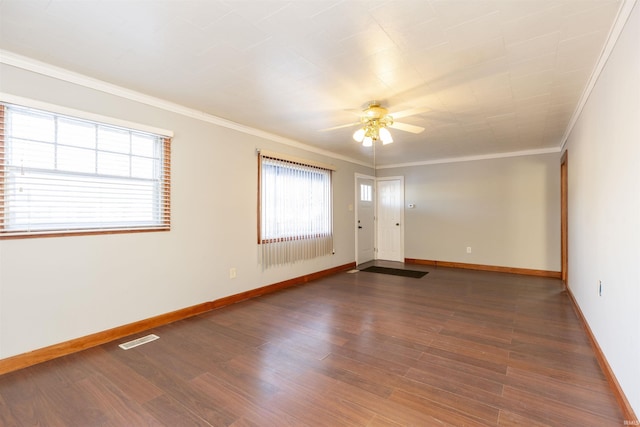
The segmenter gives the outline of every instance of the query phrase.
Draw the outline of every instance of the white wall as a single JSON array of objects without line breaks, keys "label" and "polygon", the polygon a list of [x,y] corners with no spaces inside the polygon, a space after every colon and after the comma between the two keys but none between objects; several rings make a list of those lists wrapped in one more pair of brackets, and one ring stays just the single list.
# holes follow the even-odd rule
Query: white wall
[{"label": "white wall", "polygon": [[[175,133],[172,145],[172,230],[167,232],[6,240],[0,240],[0,359],[201,303],[354,261],[354,218],[347,205],[354,204],[354,172],[373,174],[371,169],[273,142],[105,93],[2,64],[0,71],[0,91],[6,93],[169,130]],[[263,272],[258,264],[256,237],[256,201],[257,171],[256,148],[264,148],[336,165],[334,176],[334,207],[335,255]],[[229,279],[230,267],[237,268],[237,279]]]},{"label": "white wall", "polygon": [[[637,3],[567,142],[568,155],[569,249],[569,285],[595,336],[636,414],[640,414],[640,87],[640,8]],[[602,296],[598,296],[598,283],[601,279],[603,286]]]},{"label": "white wall", "polygon": [[[410,258],[553,271],[560,271],[560,210],[559,153],[534,155],[377,170],[377,177],[401,175],[405,177],[405,257]],[[406,209],[407,204],[416,204],[414,209]],[[472,248],[471,255],[466,252],[467,246]]]}]

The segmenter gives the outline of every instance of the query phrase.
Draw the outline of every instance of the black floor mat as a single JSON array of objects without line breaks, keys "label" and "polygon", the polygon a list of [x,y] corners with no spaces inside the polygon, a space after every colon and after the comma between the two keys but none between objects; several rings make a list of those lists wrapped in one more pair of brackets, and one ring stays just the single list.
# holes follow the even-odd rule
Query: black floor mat
[{"label": "black floor mat", "polygon": [[372,266],[359,271],[368,272],[386,274],[407,277],[416,278],[420,278],[429,273],[424,271],[408,270],[392,268],[382,267],[376,266]]}]

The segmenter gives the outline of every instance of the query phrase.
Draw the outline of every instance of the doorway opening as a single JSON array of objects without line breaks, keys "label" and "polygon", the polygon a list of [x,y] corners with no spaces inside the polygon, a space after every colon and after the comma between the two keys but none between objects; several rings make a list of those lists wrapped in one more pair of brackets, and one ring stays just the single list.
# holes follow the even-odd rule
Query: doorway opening
[{"label": "doorway opening", "polygon": [[565,289],[568,289],[568,153],[566,150],[561,157],[561,219],[561,276]]}]

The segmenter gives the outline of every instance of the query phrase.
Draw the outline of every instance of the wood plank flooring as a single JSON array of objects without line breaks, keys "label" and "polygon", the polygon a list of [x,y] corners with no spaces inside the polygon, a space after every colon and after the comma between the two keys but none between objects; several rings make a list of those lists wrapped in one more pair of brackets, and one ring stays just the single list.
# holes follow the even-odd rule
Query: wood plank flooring
[{"label": "wood plank flooring", "polygon": [[[412,265],[408,268],[430,271],[424,278],[417,279],[363,272],[344,273],[224,308],[148,331],[161,339],[126,351],[112,343],[0,376],[0,426],[10,426],[377,426],[622,426],[624,419],[568,298],[558,280]],[[377,263],[402,268],[402,264]]]}]

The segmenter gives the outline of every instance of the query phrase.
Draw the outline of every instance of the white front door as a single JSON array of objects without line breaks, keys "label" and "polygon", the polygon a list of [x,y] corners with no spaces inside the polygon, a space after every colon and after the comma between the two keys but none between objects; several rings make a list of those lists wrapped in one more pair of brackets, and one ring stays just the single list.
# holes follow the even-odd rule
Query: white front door
[{"label": "white front door", "polygon": [[403,177],[395,177],[391,178],[378,178],[377,183],[377,259],[404,262],[403,240],[404,200],[404,181]]},{"label": "white front door", "polygon": [[374,186],[375,182],[373,178],[363,177],[356,177],[356,197],[357,201],[356,220],[356,240],[357,244],[356,255],[356,263],[361,264],[365,262],[373,260],[375,257],[374,249],[375,245],[375,230],[374,225],[375,195]]}]

